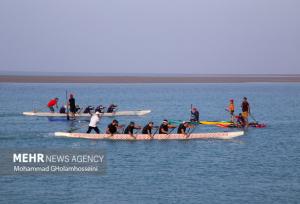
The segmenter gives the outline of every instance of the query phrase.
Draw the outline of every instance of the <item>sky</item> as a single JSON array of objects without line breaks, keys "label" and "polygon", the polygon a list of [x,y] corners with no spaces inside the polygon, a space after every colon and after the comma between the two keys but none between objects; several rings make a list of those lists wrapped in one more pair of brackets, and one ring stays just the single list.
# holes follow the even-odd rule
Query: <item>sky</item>
[{"label": "sky", "polygon": [[215,74],[300,74],[300,0],[294,0],[0,0],[0,71],[63,72],[116,73],[158,73]]}]

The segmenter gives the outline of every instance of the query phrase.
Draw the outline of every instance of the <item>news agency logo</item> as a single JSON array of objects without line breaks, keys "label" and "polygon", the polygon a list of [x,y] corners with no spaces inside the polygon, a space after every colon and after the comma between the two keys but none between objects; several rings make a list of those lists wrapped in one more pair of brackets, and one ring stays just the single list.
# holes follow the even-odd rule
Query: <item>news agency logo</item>
[{"label": "news agency logo", "polygon": [[19,162],[17,163],[30,163],[35,162],[33,163],[38,163],[42,162],[43,163],[45,162],[44,157],[45,159],[45,155],[41,153],[32,153],[34,154],[28,153],[17,153],[19,154],[14,153],[13,156],[13,162],[15,163]]},{"label": "news agency logo", "polygon": [[86,163],[90,162],[95,163],[99,162],[102,163],[104,159],[104,155],[71,155],[73,156],[67,155],[59,155],[55,154],[53,155],[49,155],[41,153],[14,153],[13,156],[13,162],[16,163],[70,163],[68,162]]},{"label": "news agency logo", "polygon": [[23,150],[17,149],[8,149],[1,151],[0,164],[0,175],[34,175],[53,174],[57,175],[66,174],[82,174],[103,175],[106,171],[106,159],[105,152],[100,150],[91,149],[87,150],[77,149],[52,149],[44,150],[24,149]]}]

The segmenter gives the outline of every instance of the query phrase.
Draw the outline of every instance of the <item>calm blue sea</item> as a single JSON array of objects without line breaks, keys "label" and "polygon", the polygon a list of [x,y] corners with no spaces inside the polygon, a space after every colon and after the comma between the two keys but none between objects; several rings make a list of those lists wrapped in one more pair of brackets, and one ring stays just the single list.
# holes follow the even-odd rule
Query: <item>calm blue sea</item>
[{"label": "calm blue sea", "polygon": [[[0,176],[0,203],[85,203],[224,203],[300,203],[300,107],[300,84],[253,83],[233,84],[24,84],[2,84],[0,86],[0,148],[97,148],[105,150],[107,155],[107,172],[102,176]],[[163,119],[188,119],[190,104],[199,107],[202,120],[226,120],[230,117],[224,110],[231,98],[235,99],[238,108],[243,96],[248,96],[255,119],[268,125],[266,129],[249,129],[245,136],[230,141],[212,140],[172,141],[149,141],[131,142],[95,141],[75,139],[54,138],[53,131],[66,131],[80,126],[86,122],[68,122],[50,121],[46,118],[39,118],[22,116],[22,112],[43,108],[50,98],[59,97],[61,103],[65,101],[65,90],[75,94],[76,101],[83,106],[87,105],[119,103],[119,110],[151,109],[152,113],[143,117],[128,117],[118,118],[121,124],[125,124],[132,120],[142,125],[149,120],[159,123]],[[216,127],[208,127],[200,126],[197,131],[224,131]],[[112,118],[105,118],[100,126],[102,130]]]}]

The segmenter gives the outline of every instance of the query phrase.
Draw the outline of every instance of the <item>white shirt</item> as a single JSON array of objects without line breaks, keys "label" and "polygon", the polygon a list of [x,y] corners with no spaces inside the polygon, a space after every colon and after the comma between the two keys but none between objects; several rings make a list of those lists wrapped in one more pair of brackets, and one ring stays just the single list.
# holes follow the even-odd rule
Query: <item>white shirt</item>
[{"label": "white shirt", "polygon": [[98,115],[96,114],[95,114],[91,117],[89,125],[91,127],[97,127],[97,123],[99,123],[100,119]]}]

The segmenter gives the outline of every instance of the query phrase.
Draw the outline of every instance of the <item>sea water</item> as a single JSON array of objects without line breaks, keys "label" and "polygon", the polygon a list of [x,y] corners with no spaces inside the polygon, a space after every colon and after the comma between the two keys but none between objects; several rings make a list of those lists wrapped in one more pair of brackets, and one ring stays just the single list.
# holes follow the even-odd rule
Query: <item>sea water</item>
[{"label": "sea water", "polygon": [[[0,154],[2,148],[98,148],[106,151],[107,159],[107,172],[100,176],[71,175],[61,176],[50,175],[38,176],[0,176],[0,203],[157,203],[299,203],[300,197],[300,107],[300,84],[266,83],[218,84],[29,84],[1,83],[0,88]],[[116,103],[119,110],[128,110],[151,109],[152,113],[141,117],[121,117],[117,118],[121,124],[128,124],[131,120],[141,125],[151,120],[158,126],[163,119],[188,120],[191,104],[199,108],[201,120],[228,120],[229,116],[225,110],[230,99],[235,99],[236,113],[240,112],[240,104],[244,96],[248,97],[255,120],[268,125],[263,129],[247,129],[245,135],[232,140],[150,141],[129,142],[103,141],[63,138],[56,138],[53,133],[57,131],[67,131],[78,127],[78,132],[85,132],[87,122],[83,120],[71,121],[50,121],[46,118],[23,116],[22,111],[47,110],[45,106],[50,98],[59,97],[59,105],[65,103],[65,91],[75,94],[76,102],[82,106]],[[225,129],[207,126],[199,126],[194,132],[205,132],[224,131]],[[102,131],[113,118],[103,118],[99,126]]]}]

